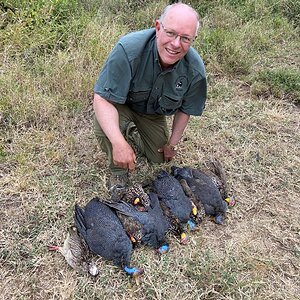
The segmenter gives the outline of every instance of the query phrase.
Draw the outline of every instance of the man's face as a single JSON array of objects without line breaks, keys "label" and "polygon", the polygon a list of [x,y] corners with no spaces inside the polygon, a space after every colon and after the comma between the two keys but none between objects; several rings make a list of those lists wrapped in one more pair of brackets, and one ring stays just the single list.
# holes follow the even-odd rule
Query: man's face
[{"label": "man's face", "polygon": [[157,47],[161,65],[163,68],[167,68],[173,65],[179,60],[183,58],[188,51],[191,43],[195,37],[196,34],[197,22],[195,15],[190,12],[179,11],[178,9],[173,9],[168,13],[162,21],[157,20],[155,26],[156,30],[157,42]]}]

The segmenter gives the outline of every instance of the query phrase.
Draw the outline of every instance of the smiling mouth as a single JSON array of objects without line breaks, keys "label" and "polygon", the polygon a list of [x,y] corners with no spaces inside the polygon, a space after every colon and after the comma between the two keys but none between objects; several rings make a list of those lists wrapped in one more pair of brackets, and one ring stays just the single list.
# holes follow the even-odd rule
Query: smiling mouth
[{"label": "smiling mouth", "polygon": [[171,55],[178,55],[180,52],[167,48],[165,48],[167,53]]}]

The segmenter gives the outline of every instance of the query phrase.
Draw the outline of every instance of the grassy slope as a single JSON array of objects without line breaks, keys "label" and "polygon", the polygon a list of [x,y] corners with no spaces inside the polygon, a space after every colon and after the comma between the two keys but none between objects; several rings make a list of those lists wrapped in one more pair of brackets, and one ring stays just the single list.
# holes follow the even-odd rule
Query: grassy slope
[{"label": "grassy slope", "polygon": [[[91,112],[92,88],[102,63],[119,36],[130,30],[151,26],[165,2],[139,1],[81,1],[83,12],[79,11],[77,1],[61,1],[51,5],[36,1],[18,11],[3,8],[1,13],[0,122],[1,137],[0,144],[0,201],[1,205],[0,246],[0,298],[7,299],[299,299],[299,258],[300,254],[299,231],[299,141],[299,44],[299,9],[295,1],[190,1],[203,17],[204,26],[195,44],[205,61],[209,78],[209,97],[205,112],[201,118],[193,118],[174,164],[195,166],[209,156],[219,157],[224,164],[230,185],[239,201],[237,206],[229,212],[225,226],[217,226],[207,220],[200,232],[191,236],[191,243],[184,248],[172,237],[170,253],[160,259],[150,249],[140,249],[134,253],[133,263],[146,269],[141,283],[137,285],[109,263],[99,260],[101,274],[95,281],[87,276],[79,275],[69,268],[60,256],[47,251],[47,244],[63,242],[67,227],[71,224],[74,202],[84,204],[94,195],[107,196],[105,185],[107,170],[104,155],[99,150],[92,131]],[[133,174],[132,180],[140,180],[160,167],[143,165],[138,173]]]}]

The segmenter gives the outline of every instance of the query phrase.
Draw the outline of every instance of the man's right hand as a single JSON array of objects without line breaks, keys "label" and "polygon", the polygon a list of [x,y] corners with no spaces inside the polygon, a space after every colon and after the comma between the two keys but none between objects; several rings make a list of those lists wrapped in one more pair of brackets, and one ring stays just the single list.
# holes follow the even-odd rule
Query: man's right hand
[{"label": "man's right hand", "polygon": [[135,169],[136,165],[136,156],[134,151],[130,145],[129,145],[125,140],[123,144],[113,145],[113,161],[116,166],[132,171]]},{"label": "man's right hand", "polygon": [[128,143],[122,134],[119,127],[119,115],[117,110],[114,105],[105,99],[98,95],[94,93],[94,101],[93,105],[97,120],[100,126],[111,143],[112,145],[112,149],[113,163],[117,166],[132,171],[135,169],[136,161],[136,156],[134,151]]}]

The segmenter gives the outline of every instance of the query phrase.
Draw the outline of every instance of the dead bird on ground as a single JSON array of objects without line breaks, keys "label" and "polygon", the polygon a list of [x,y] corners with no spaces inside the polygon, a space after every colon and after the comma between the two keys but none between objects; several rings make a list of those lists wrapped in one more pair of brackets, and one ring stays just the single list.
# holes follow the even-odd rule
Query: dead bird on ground
[{"label": "dead bird on ground", "polygon": [[144,190],[142,184],[138,183],[134,183],[134,184],[123,189],[118,191],[113,192],[111,198],[110,197],[110,202],[116,202],[123,201],[131,204],[135,206],[137,210],[143,211],[148,207],[150,206],[150,200],[149,196]]},{"label": "dead bird on ground", "polygon": [[100,273],[92,259],[91,254],[87,245],[83,238],[80,235],[75,227],[71,226],[68,231],[67,237],[64,242],[63,246],[53,245],[49,246],[49,250],[53,251],[57,251],[61,253],[64,257],[66,261],[72,268],[80,273],[88,273],[93,276],[96,276]]},{"label": "dead bird on ground", "polygon": [[[205,214],[213,216],[216,223],[218,224],[222,224],[224,220],[227,209],[227,203],[225,200],[228,196],[227,187],[226,181],[224,181],[224,176],[220,163],[216,164],[215,162],[214,166],[216,169],[215,173],[205,172],[199,169],[188,167],[181,167],[172,166],[172,173],[176,179],[180,182],[186,194],[195,199],[195,203],[200,210],[204,206]],[[226,197],[224,200],[222,197]]]},{"label": "dead bird on ground", "polygon": [[204,167],[195,169],[194,174],[195,177],[199,176],[199,175],[197,171],[202,172],[211,177],[212,180],[219,190],[220,193],[223,200],[227,202],[228,206],[229,207],[233,207],[236,203],[235,196],[231,195],[230,194],[226,176],[225,171],[221,163],[218,159],[214,158],[213,158],[206,160],[204,164],[206,166]]},{"label": "dead bird on ground", "polygon": [[[140,188],[140,194],[132,194],[133,198],[131,201],[129,195],[126,195],[127,201],[121,200],[117,202],[106,202],[108,206],[109,206],[115,210],[122,224],[134,245],[142,244],[147,245],[156,249],[158,253],[163,254],[169,250],[169,246],[166,240],[166,233],[170,226],[162,211],[157,195],[153,193],[146,194],[149,199],[149,204],[142,201],[138,202],[137,199],[146,198],[144,190]],[[141,202],[146,206],[139,206]]]},{"label": "dead bird on ground", "polygon": [[88,202],[84,209],[77,204],[75,206],[75,213],[74,217],[75,221],[75,225],[87,244],[90,250],[94,253],[101,256],[105,259],[110,260],[117,266],[124,270],[128,274],[137,277],[143,273],[143,269],[140,268],[130,267],[130,263],[132,252],[132,244],[121,223],[115,212],[97,197]]},{"label": "dead bird on ground", "polygon": [[188,226],[190,230],[197,230],[198,216],[197,210],[195,210],[195,206],[189,198],[185,194],[182,187],[178,181],[165,170],[161,170],[157,175],[152,184],[155,192],[158,196],[163,211],[165,215],[171,224],[171,230],[175,233],[180,235],[180,242],[185,245],[188,241],[188,237],[186,231],[183,227]]}]

